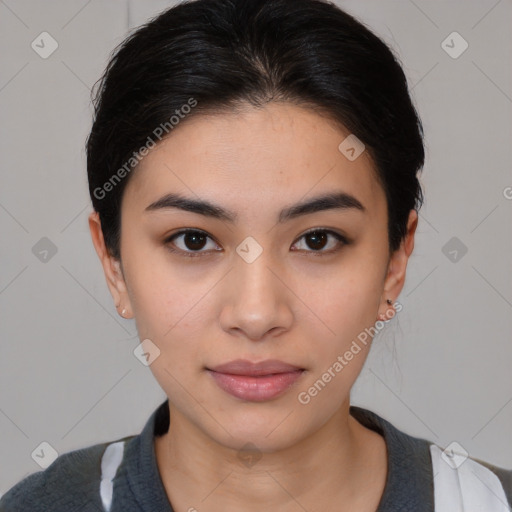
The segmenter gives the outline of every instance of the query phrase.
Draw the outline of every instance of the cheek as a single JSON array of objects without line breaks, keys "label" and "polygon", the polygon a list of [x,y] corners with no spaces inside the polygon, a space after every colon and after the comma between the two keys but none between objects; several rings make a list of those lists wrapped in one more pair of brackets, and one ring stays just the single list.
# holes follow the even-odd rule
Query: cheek
[{"label": "cheek", "polygon": [[186,326],[197,325],[194,320],[201,311],[201,298],[205,295],[208,285],[208,277],[197,273],[192,266],[174,264],[164,249],[149,243],[143,244],[134,244],[130,237],[126,235],[125,242],[124,264],[130,298],[140,336],[158,339],[165,342]]},{"label": "cheek", "polygon": [[366,273],[366,277],[358,276],[338,276],[335,287],[331,284],[328,288],[322,288],[315,293],[308,296],[308,300],[318,305],[317,310],[319,318],[303,319],[302,328],[308,331],[307,338],[311,339],[311,371],[307,380],[298,392],[296,398],[300,405],[314,408],[319,419],[326,418],[346,400],[354,383],[359,375],[370,350],[372,338],[370,328],[375,324],[377,307],[381,291],[374,284],[374,280]]},{"label": "cheek", "polygon": [[346,343],[353,337],[357,336],[361,331],[375,323],[381,296],[381,265],[375,263],[371,265],[355,253],[350,258],[346,258],[342,263],[331,268],[322,275],[311,276],[296,285],[300,290],[299,295],[307,306],[302,310],[312,317],[310,321],[325,340],[331,339]]},{"label": "cheek", "polygon": [[176,277],[174,278],[158,273],[153,269],[146,279],[134,281],[131,291],[134,304],[134,310],[138,331],[140,335],[158,340],[167,349],[174,345],[183,346],[180,340],[185,339],[189,346],[204,328],[208,312],[207,307],[208,301],[206,296],[208,289],[204,282],[185,282],[183,278]]},{"label": "cheek", "polygon": [[[149,339],[159,348],[160,354],[149,367],[157,381],[168,396],[180,397],[183,393],[183,386],[190,388],[191,384],[190,377],[197,374],[198,368],[206,365],[204,348],[205,320],[207,302],[199,300],[205,295],[205,285],[196,282],[185,285],[183,277],[173,276],[160,272],[154,266],[140,272],[132,278],[131,294],[133,298],[135,319],[140,340]],[[188,403],[184,399],[184,406]]]},{"label": "cheek", "polygon": [[[180,389],[179,383],[190,385],[188,379],[207,363],[207,354],[204,348],[215,344],[214,330],[208,328],[212,320],[211,300],[213,296],[212,289],[215,283],[213,276],[201,275],[182,266],[172,265],[156,250],[145,257],[141,254],[131,253],[131,258],[126,258],[127,279],[131,301],[140,340],[148,339],[158,347],[160,354],[150,367],[157,381],[166,392],[179,395]],[[210,332],[212,340],[204,339]]]},{"label": "cheek", "polygon": [[309,278],[301,292],[307,298],[306,303],[312,305],[315,315],[308,313],[307,317],[302,317],[301,328],[307,331],[306,337],[311,340],[311,355],[312,371],[305,386],[299,391],[305,392],[304,399],[315,401],[315,407],[330,409],[340,405],[347,395],[362,369],[371,346],[371,329],[376,322],[381,293],[380,285],[381,265],[375,263],[372,267],[360,254],[354,254],[353,258],[347,258],[342,265],[321,279],[318,275],[316,280],[317,286],[311,286],[313,282]]}]

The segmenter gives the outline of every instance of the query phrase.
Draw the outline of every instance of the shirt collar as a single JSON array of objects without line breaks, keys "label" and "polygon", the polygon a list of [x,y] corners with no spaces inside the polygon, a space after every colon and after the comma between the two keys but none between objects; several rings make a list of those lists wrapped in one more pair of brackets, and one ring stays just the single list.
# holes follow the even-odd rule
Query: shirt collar
[{"label": "shirt collar", "polygon": [[[416,512],[432,512],[434,508],[434,499],[432,467],[428,441],[405,434],[375,413],[359,407],[350,406],[350,414],[362,425],[375,431],[384,437],[386,443],[388,456],[388,469],[385,487],[377,512],[397,512],[414,510]],[[126,459],[136,461],[128,466],[128,475],[129,485],[141,509],[145,512],[157,510],[161,512],[173,512],[158,470],[154,445],[154,437],[166,433],[169,427],[169,403],[166,399],[151,415],[141,433],[133,438],[126,448]]]}]

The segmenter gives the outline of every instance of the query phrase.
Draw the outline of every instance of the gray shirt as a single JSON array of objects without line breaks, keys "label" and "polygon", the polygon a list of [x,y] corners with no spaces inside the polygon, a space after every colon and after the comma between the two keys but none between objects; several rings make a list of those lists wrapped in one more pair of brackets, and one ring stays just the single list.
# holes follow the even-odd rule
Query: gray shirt
[{"label": "gray shirt", "polygon": [[[0,501],[0,512],[106,512],[173,512],[158,470],[154,448],[154,437],[164,434],[169,429],[169,416],[168,401],[164,401],[152,414],[140,434],[119,439],[110,443],[102,443],[60,455],[47,469],[28,476],[9,490]],[[388,473],[384,492],[377,512],[434,512],[434,484],[433,469],[430,451],[431,442],[405,434],[375,413],[352,405],[349,413],[365,426],[381,434],[386,442],[388,454]],[[111,488],[111,504],[106,505],[100,494],[100,483],[102,479],[102,458],[108,445],[120,442],[120,458],[115,467],[115,476],[108,484]],[[485,462],[477,461],[498,476],[508,501],[508,507],[512,507],[512,471],[499,468]],[[201,510],[199,496],[197,504],[191,503],[191,509]]]}]

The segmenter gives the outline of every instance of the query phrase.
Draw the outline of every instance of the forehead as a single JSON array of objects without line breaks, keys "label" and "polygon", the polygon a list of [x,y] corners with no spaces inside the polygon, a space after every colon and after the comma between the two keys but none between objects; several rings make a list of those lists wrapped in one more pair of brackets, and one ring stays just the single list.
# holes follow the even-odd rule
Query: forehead
[{"label": "forehead", "polygon": [[123,202],[137,203],[144,208],[166,193],[177,191],[186,195],[203,197],[224,205],[232,204],[234,210],[246,210],[250,208],[271,208],[271,203],[281,206],[286,203],[333,190],[341,190],[358,198],[368,210],[381,210],[385,205],[385,196],[376,175],[373,163],[367,151],[352,161],[338,147],[350,135],[348,131],[310,109],[288,104],[272,103],[263,108],[248,107],[239,111],[214,114],[197,114],[183,121],[143,159],[133,173],[125,191]]}]

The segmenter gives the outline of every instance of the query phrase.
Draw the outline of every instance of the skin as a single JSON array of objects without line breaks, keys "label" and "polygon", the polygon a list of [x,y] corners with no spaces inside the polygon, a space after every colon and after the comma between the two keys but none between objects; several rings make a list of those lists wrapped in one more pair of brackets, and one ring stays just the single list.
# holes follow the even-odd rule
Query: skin
[{"label": "skin", "polygon": [[[149,367],[169,399],[171,424],[168,434],[154,440],[157,463],[169,499],[177,512],[195,509],[199,511],[289,511],[344,510],[375,511],[384,490],[387,472],[386,446],[383,437],[359,424],[349,413],[350,390],[362,368],[371,344],[367,344],[306,406],[297,400],[298,393],[311,387],[364,330],[393,314],[385,299],[396,300],[404,284],[408,259],[413,250],[418,213],[411,209],[407,235],[397,252],[388,253],[386,199],[367,151],[351,162],[337,148],[348,132],[313,111],[285,103],[271,103],[259,110],[247,105],[241,111],[187,118],[147,155],[130,178],[123,196],[121,215],[121,262],[111,257],[105,246],[97,213],[89,215],[91,235],[118,311],[126,308],[125,318],[135,318],[140,340],[149,338],[162,352]],[[232,397],[218,387],[205,368],[240,358],[256,361],[278,359],[307,369],[297,382],[281,396],[260,403]],[[304,215],[279,224],[276,217],[282,208],[334,190],[354,195],[367,210],[333,209]],[[148,205],[170,192],[211,202],[238,214],[235,223],[173,208],[145,211]],[[330,235],[319,245],[302,235],[312,228],[326,228],[346,236],[351,242],[345,246]],[[264,250],[256,260],[248,264],[235,250],[250,235]],[[201,246],[183,236],[166,243],[169,236],[185,228],[197,228],[209,234]],[[238,450],[248,443],[254,444],[262,457],[251,466],[241,463]],[[195,248],[202,256],[186,257]]]}]

